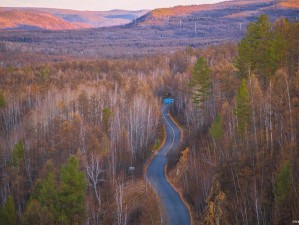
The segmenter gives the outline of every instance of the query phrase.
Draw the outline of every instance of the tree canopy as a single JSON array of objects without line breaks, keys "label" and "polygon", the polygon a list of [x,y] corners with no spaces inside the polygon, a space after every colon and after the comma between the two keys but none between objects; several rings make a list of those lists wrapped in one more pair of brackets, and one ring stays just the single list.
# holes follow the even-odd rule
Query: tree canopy
[{"label": "tree canopy", "polygon": [[12,196],[9,196],[6,202],[0,209],[0,225],[15,225],[17,220],[17,217],[15,205]]},{"label": "tree canopy", "polygon": [[61,184],[59,196],[60,207],[58,208],[60,213],[61,213],[60,220],[66,224],[81,224],[82,221],[85,214],[85,209],[84,205],[85,199],[85,192],[87,187],[87,183],[84,172],[79,171],[79,160],[75,156],[71,156],[68,160],[67,164],[63,165],[62,164],[60,178]]},{"label": "tree canopy", "polygon": [[193,69],[192,74],[191,80],[189,84],[191,86],[192,90],[192,99],[194,104],[203,108],[204,104],[207,100],[211,90],[212,85],[211,76],[210,77],[211,71],[205,58],[203,57],[199,57]]},{"label": "tree canopy", "polygon": [[241,78],[246,77],[253,72],[259,75],[259,77],[265,80],[268,77],[272,76],[280,64],[284,55],[284,50],[285,42],[280,33],[275,31],[272,26],[267,15],[263,14],[258,19],[256,22],[251,22],[248,26],[244,37],[238,45],[238,56],[236,60],[236,66],[238,69],[238,73]]},{"label": "tree canopy", "polygon": [[246,83],[247,79],[243,78],[240,84],[239,88],[237,92],[236,99],[236,105],[235,110],[234,112],[238,119],[238,126],[237,128],[240,133],[242,133],[248,128],[250,121],[251,115],[251,111],[250,100],[248,91]]}]

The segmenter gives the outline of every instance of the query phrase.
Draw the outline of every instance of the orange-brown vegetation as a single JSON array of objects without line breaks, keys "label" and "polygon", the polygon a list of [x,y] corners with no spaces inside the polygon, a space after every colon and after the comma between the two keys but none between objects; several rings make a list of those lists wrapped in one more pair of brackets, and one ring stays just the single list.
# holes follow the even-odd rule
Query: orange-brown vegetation
[{"label": "orange-brown vegetation", "polygon": [[283,1],[279,3],[279,7],[280,6],[284,8],[288,8],[297,9],[299,8],[299,4],[298,1],[294,0],[291,0],[287,1]]},{"label": "orange-brown vegetation", "polygon": [[161,223],[161,208],[160,201],[157,196],[153,191],[148,185],[144,179],[140,179],[132,182],[128,182],[125,188],[125,205],[127,206],[128,220],[128,224],[157,224]]},{"label": "orange-brown vegetation", "polygon": [[[171,158],[169,168],[173,180],[191,207],[195,224],[205,220],[210,224],[220,223],[235,224],[274,224],[291,223],[292,219],[298,217],[299,164],[298,159],[299,72],[298,63],[298,24],[281,19],[266,27],[271,29],[269,38],[256,38],[254,43],[276,39],[270,46],[263,43],[250,54],[256,64],[243,63],[254,67],[240,71],[240,45],[229,43],[198,48],[191,47],[172,53],[154,54],[142,57],[111,59],[78,59],[47,52],[37,44],[27,45],[26,41],[35,40],[37,33],[25,33],[18,50],[14,41],[19,38],[15,32],[1,34],[11,40],[1,44],[0,91],[0,207],[4,207],[12,195],[19,221],[28,222],[30,215],[44,215],[50,221],[64,219],[46,203],[36,196],[41,183],[47,181],[49,167],[54,175],[54,185],[60,183],[59,172],[70,156],[76,156],[79,162],[79,170],[84,173],[88,186],[83,199],[85,214],[75,215],[79,219],[90,224],[159,224],[159,203],[142,179],[144,165],[161,134],[161,123],[160,110],[161,99],[166,93],[176,99],[171,111],[185,128],[184,151]],[[190,82],[196,61],[203,56],[209,66],[212,85],[207,100],[198,106],[193,102]],[[242,98],[251,117],[240,115],[237,106],[242,107]],[[79,43],[64,46],[58,43],[56,47],[69,51]],[[48,32],[48,40],[58,36],[63,33]],[[33,55],[32,46],[40,49],[32,59],[27,59]],[[266,63],[270,52],[276,63]],[[76,37],[77,32],[66,32],[68,37]],[[32,206],[41,206],[42,211],[34,211]],[[105,34],[112,38],[111,31]],[[271,51],[263,52],[269,46]],[[52,55],[47,62],[47,54]],[[112,43],[106,48],[114,47]]]},{"label": "orange-brown vegetation", "polygon": [[[186,27],[186,23],[191,23],[194,21],[199,21],[202,19],[209,17],[219,18],[218,23],[223,23],[223,19],[228,18],[249,18],[253,16],[256,17],[264,13],[276,15],[275,11],[282,8],[292,10],[296,10],[298,7],[298,2],[293,0],[279,1],[279,2],[272,0],[262,0],[264,1],[254,0],[243,1],[227,1],[214,4],[197,5],[185,6],[177,6],[170,8],[166,8],[156,9],[150,12],[140,19],[142,25],[167,25],[171,24],[175,19],[176,23],[181,23],[181,27]],[[245,22],[240,20],[240,24]],[[197,28],[200,30],[200,27]]]},{"label": "orange-brown vegetation", "polygon": [[41,8],[10,8],[0,7],[0,29],[19,30],[35,30],[39,29],[56,30],[61,30],[80,29],[101,27],[114,26],[126,24],[130,23],[134,19],[141,16],[147,12],[147,10],[131,11],[123,10],[101,11],[81,11],[61,9]]},{"label": "orange-brown vegetation", "polygon": [[[298,124],[298,74],[298,46],[294,43],[298,42],[298,24],[294,23],[292,25],[283,20],[278,20],[272,28],[281,32],[287,44],[284,49],[279,49],[285,53],[281,62],[274,65],[276,68],[270,76],[264,77],[260,66],[258,71],[251,68],[251,76],[245,71],[248,76],[246,82],[242,79],[235,60],[238,56],[234,45],[224,45],[216,47],[211,47],[190,53],[194,56],[204,56],[211,68],[212,88],[209,100],[201,107],[192,102],[192,91],[186,92],[190,87],[191,72],[177,76],[171,82],[175,88],[172,92],[176,100],[173,112],[180,118],[189,134],[186,143],[190,149],[188,163],[184,169],[183,173],[178,173],[179,178],[175,178],[176,182],[184,191],[185,198],[192,207],[196,223],[200,224],[204,221],[209,224],[278,224],[291,223],[293,217],[298,217],[298,201],[292,201],[298,194]],[[240,104],[239,95],[241,83],[248,91],[248,100],[250,115],[247,122],[249,126],[243,131],[238,128],[241,123],[242,115],[237,114],[236,104]],[[177,171],[181,171],[181,157],[177,157],[178,164],[170,174],[175,175]],[[256,48],[253,55],[254,59],[258,57],[260,48]],[[221,118],[217,128],[214,125],[217,117]],[[218,130],[217,136],[210,131],[214,128]],[[181,57],[187,57],[181,52]],[[181,79],[189,81],[184,83]],[[266,68],[271,67],[267,63]],[[248,54],[248,50],[243,52]]]},{"label": "orange-brown vegetation", "polygon": [[237,13],[231,14],[225,17],[228,18],[242,18],[251,16],[255,16],[255,15],[259,14],[259,12],[252,10],[253,11],[248,11]]},{"label": "orange-brown vegetation", "polygon": [[[56,61],[62,58],[74,57],[84,59],[98,57],[107,57],[111,58],[122,57],[134,57],[142,55],[150,55],[156,53],[167,52],[171,52],[187,47],[185,46],[198,47],[213,44],[218,44],[230,41],[236,41],[240,40],[245,31],[247,24],[262,13],[268,13],[272,22],[283,15],[291,21],[296,21],[297,11],[291,8],[284,8],[276,7],[276,3],[272,0],[270,3],[261,1],[247,1],[248,4],[238,5],[239,1],[228,1],[214,5],[196,6],[192,7],[184,6],[175,7],[179,11],[193,11],[185,15],[164,16],[158,17],[152,16],[152,11],[137,19],[133,23],[123,26],[79,30],[57,31],[20,31],[16,32],[7,30],[0,32],[0,50],[6,54],[0,54],[0,65],[6,65],[11,64],[18,65],[24,63],[24,61],[35,61],[30,58],[37,58],[38,61],[49,58],[49,61]],[[68,11],[59,11],[52,9],[54,13],[64,15],[63,18],[69,19],[73,19],[72,14],[77,15],[79,19],[86,19],[90,25],[96,26],[96,12],[88,13]],[[123,13],[133,16],[143,12],[130,13],[121,11],[101,15],[119,19],[118,17]],[[176,9],[165,9],[167,13],[174,10],[173,14],[177,14]],[[200,7],[208,7],[210,10],[201,10]],[[41,58],[35,56],[42,55]],[[22,53],[23,57],[19,57]]]},{"label": "orange-brown vegetation", "polygon": [[54,16],[49,13],[36,11],[34,12],[30,11],[10,10],[5,11],[1,11],[0,18],[0,29],[23,29],[22,26],[30,26],[42,29],[55,30],[67,30],[74,29],[91,28],[88,25],[80,23],[70,23],[58,17]]},{"label": "orange-brown vegetation", "polygon": [[206,10],[212,8],[211,5],[192,5],[190,6],[177,6],[170,8],[164,8],[156,9],[150,12],[154,17],[159,17],[176,16],[180,16],[188,14],[193,12]]},{"label": "orange-brown vegetation", "polygon": [[[162,74],[167,62],[165,58],[158,56],[150,58],[136,60],[108,60],[80,62],[72,61],[42,65],[19,67],[2,67],[0,72],[1,87],[0,100],[1,106],[0,110],[1,116],[0,124],[1,142],[1,171],[6,171],[7,175],[0,177],[1,191],[4,195],[1,201],[1,206],[5,203],[6,195],[12,195],[20,213],[20,219],[29,219],[22,216],[33,212],[26,211],[28,200],[36,190],[37,186],[47,175],[48,162],[52,162],[54,172],[57,178],[60,165],[64,164],[70,155],[76,155],[80,163],[80,170],[84,172],[89,185],[85,196],[86,208],[86,215],[83,219],[93,224],[102,223],[106,224],[119,223],[125,220],[134,221],[138,224],[155,224],[160,220],[159,205],[151,190],[146,190],[144,181],[141,181],[143,170],[143,164],[151,153],[151,147],[155,142],[160,119],[158,98],[154,95],[163,81]],[[12,163],[11,149],[16,145],[15,140],[21,140],[24,146],[26,155],[19,154],[21,162],[18,171]],[[133,172],[129,171],[130,166],[136,167]],[[59,217],[55,218],[59,222]]]}]

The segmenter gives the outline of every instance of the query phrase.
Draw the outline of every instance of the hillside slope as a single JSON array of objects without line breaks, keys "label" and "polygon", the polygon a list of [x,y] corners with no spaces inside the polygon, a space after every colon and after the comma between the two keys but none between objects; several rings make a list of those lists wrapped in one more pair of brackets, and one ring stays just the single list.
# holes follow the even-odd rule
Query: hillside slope
[{"label": "hillside slope", "polygon": [[[237,41],[241,39],[248,23],[253,21],[262,14],[267,14],[272,22],[273,22],[280,17],[288,18],[290,21],[294,21],[298,20],[299,6],[299,1],[287,0],[278,2],[274,0],[235,0],[231,1],[227,1],[214,4],[210,4],[189,6],[178,6],[171,8],[166,8],[156,9],[149,12],[129,25],[132,27],[137,25],[142,28],[149,27],[160,30],[168,34],[172,33],[177,38],[200,38],[206,40],[213,40],[214,43],[220,40]],[[196,44],[190,43],[191,46],[196,46]]]},{"label": "hillside slope", "polygon": [[[72,30],[60,32],[55,31],[26,31],[18,32],[10,31],[0,32],[0,41],[6,51],[17,52],[27,52],[48,54],[55,55],[63,55],[83,57],[117,57],[143,55],[151,54],[159,52],[172,52],[178,49],[189,47],[196,47],[227,42],[234,42],[238,41],[243,37],[248,23],[254,21],[262,14],[267,14],[272,22],[281,17],[288,18],[289,22],[298,20],[299,5],[298,1],[282,1],[266,0],[260,1],[254,0],[246,1],[236,0],[234,1],[228,1],[216,4],[192,6],[179,6],[167,9],[160,9],[154,10],[135,20],[131,23],[123,26],[103,27],[94,29]],[[72,11],[64,11],[64,17],[70,21],[76,23],[88,23],[81,18],[73,16]],[[117,19],[130,16],[122,11],[114,11],[113,13],[104,17],[118,18]],[[52,13],[58,15],[59,11],[52,9]],[[88,22],[92,26],[96,26],[92,22]],[[85,12],[88,14],[92,12]]]},{"label": "hillside slope", "polygon": [[99,27],[121,25],[129,23],[136,18],[141,16],[147,12],[146,10],[134,11],[119,10],[105,11],[81,11],[58,9],[34,8],[0,8],[0,29],[19,30],[34,30],[38,29],[57,30],[68,30],[72,29],[93,28]]},{"label": "hillside slope", "polygon": [[283,0],[278,2],[274,0],[234,0],[230,1],[227,1],[214,4],[197,5],[187,6],[177,6],[170,8],[162,8],[153,10],[136,20],[140,26],[149,25],[160,25],[164,26],[178,24],[183,28],[195,22],[198,24],[204,24],[202,21],[206,19],[217,19],[216,25],[220,23],[228,23],[225,19],[229,18],[231,19],[236,18],[240,20],[237,22],[244,22],[253,21],[258,16],[262,14],[268,14],[271,19],[276,19],[281,16],[287,17],[294,21],[298,17],[299,9],[299,2],[292,0]]},{"label": "hillside slope", "polygon": [[80,23],[71,23],[64,20],[58,17],[54,16],[49,13],[43,12],[35,12],[15,10],[10,10],[1,12],[0,17],[0,29],[17,29],[26,30],[37,29],[60,30],[64,30],[84,28],[89,28],[90,26],[86,24]]}]

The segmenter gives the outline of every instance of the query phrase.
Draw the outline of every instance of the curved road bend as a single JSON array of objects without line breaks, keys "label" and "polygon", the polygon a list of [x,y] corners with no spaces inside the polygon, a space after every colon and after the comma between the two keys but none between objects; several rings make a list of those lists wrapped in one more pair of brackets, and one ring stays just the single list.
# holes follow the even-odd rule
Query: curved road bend
[{"label": "curved road bend", "polygon": [[161,200],[164,210],[167,224],[172,225],[190,225],[190,216],[189,211],[185,204],[182,200],[180,196],[173,188],[166,179],[164,169],[166,165],[167,159],[166,155],[169,151],[173,151],[180,145],[181,134],[180,130],[170,117],[168,113],[169,111],[169,105],[164,105],[162,109],[163,121],[164,126],[166,131],[166,138],[165,142],[158,151],[150,163],[146,171],[146,179],[150,184],[156,191],[158,195]]}]

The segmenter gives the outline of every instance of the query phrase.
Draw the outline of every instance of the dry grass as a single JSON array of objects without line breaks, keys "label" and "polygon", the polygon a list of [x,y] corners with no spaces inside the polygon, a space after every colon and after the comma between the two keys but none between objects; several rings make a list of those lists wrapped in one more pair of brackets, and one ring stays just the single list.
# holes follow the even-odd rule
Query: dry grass
[{"label": "dry grass", "polygon": [[128,220],[128,224],[156,225],[161,224],[161,209],[159,200],[156,195],[146,183],[144,179],[139,179],[132,182],[127,182],[125,186],[125,204],[127,207]]}]

